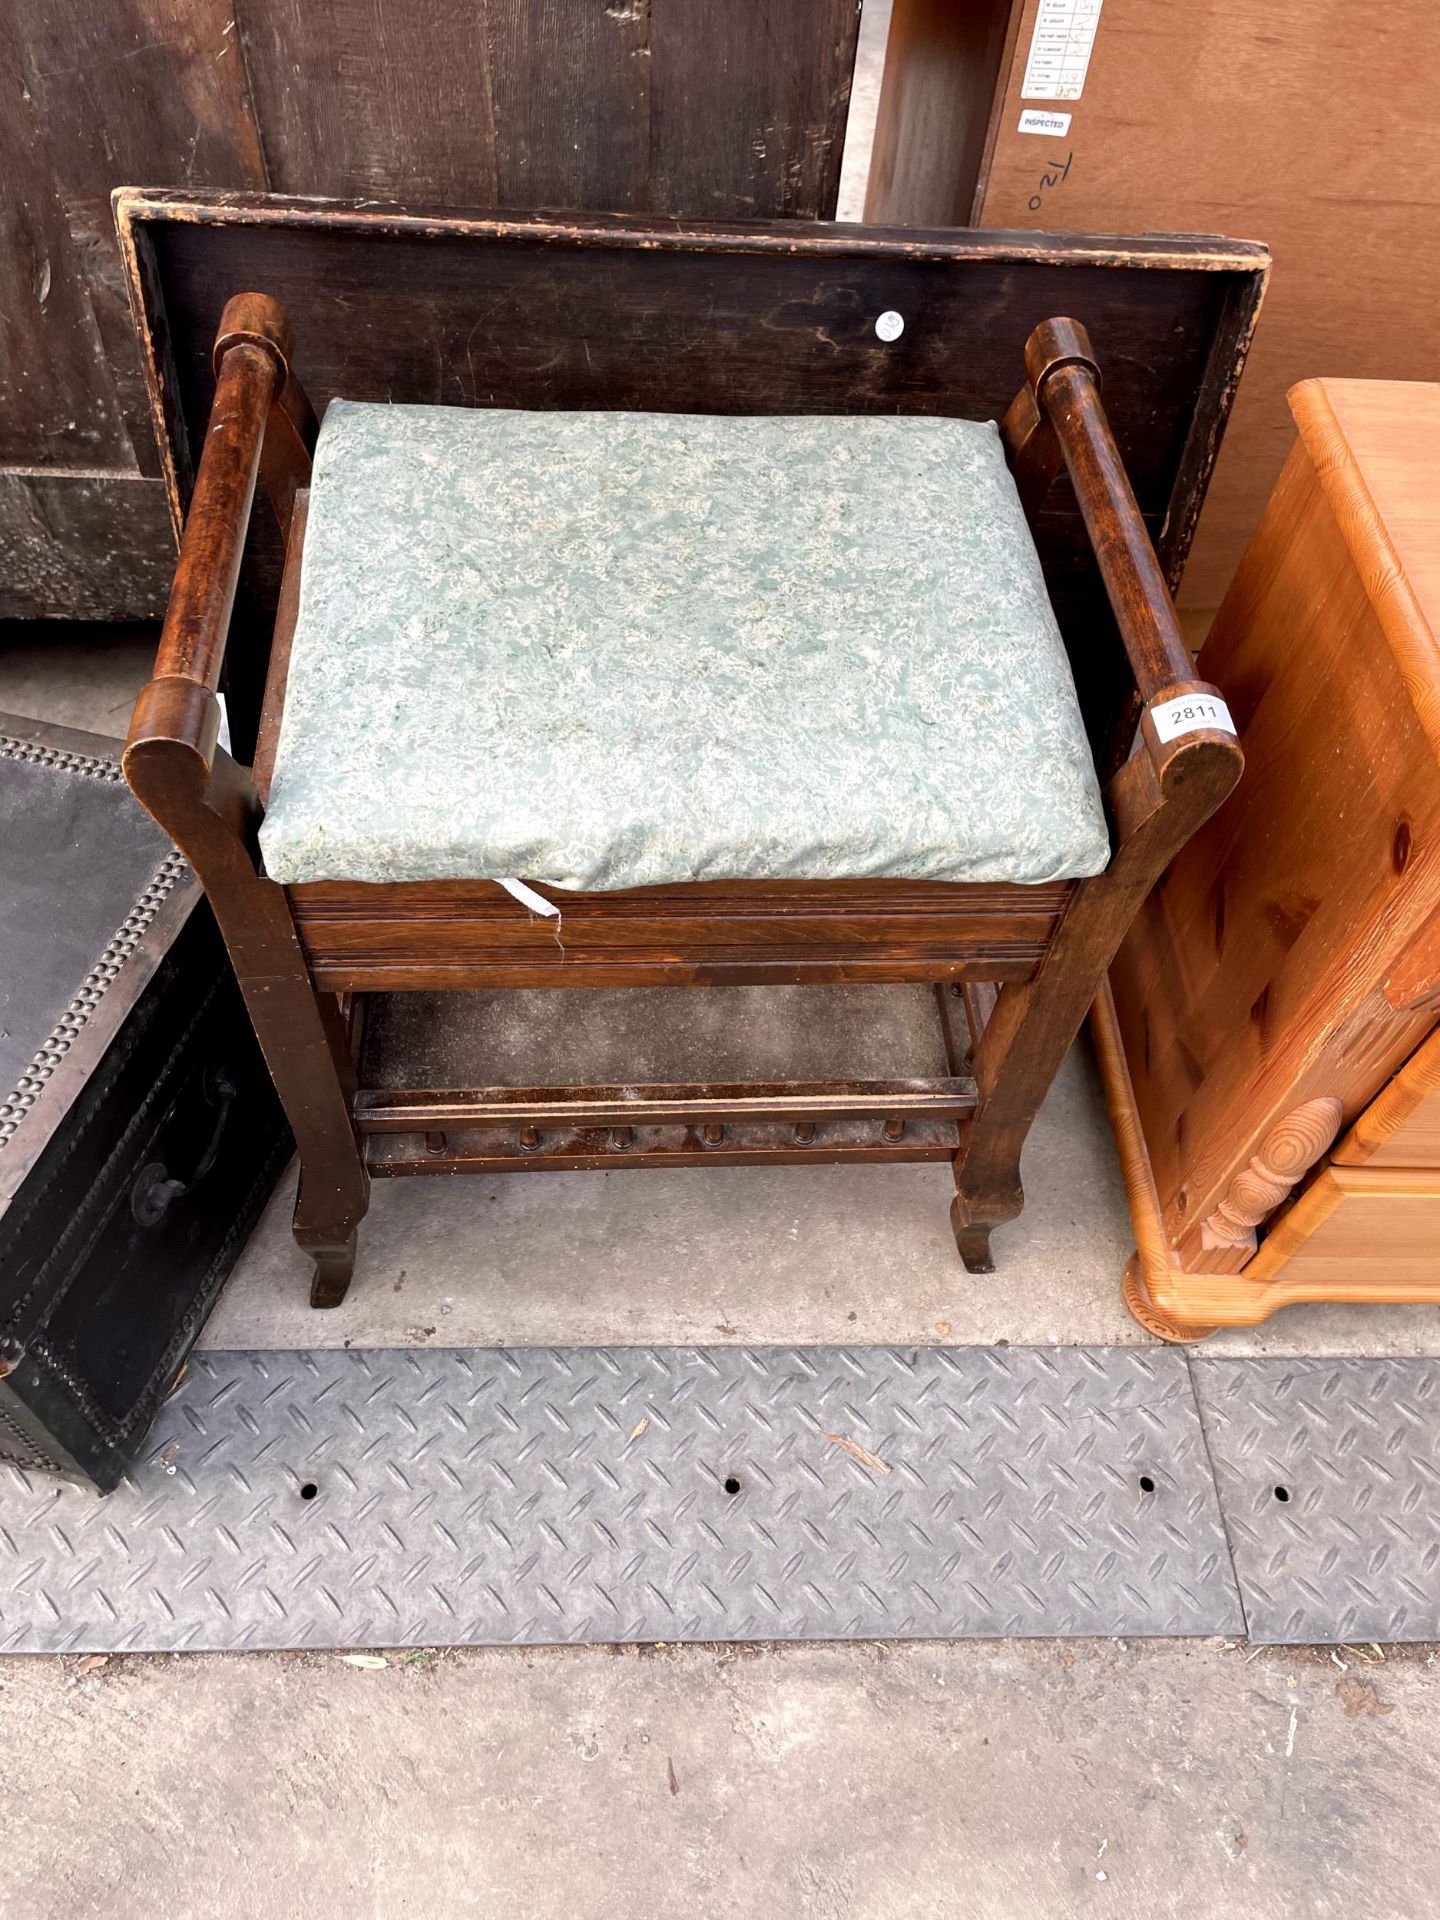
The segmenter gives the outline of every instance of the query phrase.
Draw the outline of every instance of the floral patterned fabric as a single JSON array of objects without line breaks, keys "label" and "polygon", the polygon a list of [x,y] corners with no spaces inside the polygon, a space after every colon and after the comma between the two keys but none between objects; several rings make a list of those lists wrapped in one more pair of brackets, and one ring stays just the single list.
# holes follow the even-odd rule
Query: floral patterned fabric
[{"label": "floral patterned fabric", "polygon": [[733,878],[875,877],[1036,883],[1100,872],[1110,847],[1069,668],[995,426],[937,418],[763,417],[485,410],[333,402],[317,452],[282,730],[261,849],[277,881],[521,877],[580,890]]}]

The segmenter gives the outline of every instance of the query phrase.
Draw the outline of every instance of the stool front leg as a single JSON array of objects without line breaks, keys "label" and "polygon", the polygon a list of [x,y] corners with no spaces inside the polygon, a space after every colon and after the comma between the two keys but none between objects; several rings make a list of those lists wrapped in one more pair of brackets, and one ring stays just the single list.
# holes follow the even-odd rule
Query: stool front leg
[{"label": "stool front leg", "polygon": [[[1243,768],[1243,756],[1217,690],[1196,678],[1163,575],[1100,401],[1099,371],[1083,326],[1060,318],[1037,327],[1026,345],[1027,384],[1006,416],[1005,433],[1026,509],[1032,513],[1064,460],[1133,673],[1134,691],[1121,721],[1133,736],[1133,749],[1103,789],[1114,845],[1106,872],[1080,882],[1034,980],[1003,986],[973,1050],[978,1102],[956,1158],[952,1223],[961,1257],[971,1272],[991,1272],[990,1233],[1023,1209],[1020,1156],[1035,1114],[1076,1035],[1137,910],[1176,853],[1232,790]],[[1195,713],[1176,731],[1165,711],[1189,697]]]},{"label": "stool front leg", "polygon": [[[263,809],[251,777],[218,744],[220,712],[216,696],[254,493],[270,421],[289,382],[289,325],[276,302],[244,294],[227,305],[216,347],[217,387],[153,677],[137,698],[123,761],[127,784],[196,870],[221,929],[255,1031],[296,1140],[302,1171],[294,1225],[297,1242],[315,1259],[314,1305],[338,1305],[353,1267],[356,1230],[367,1206],[368,1181],[351,1119],[348,1054],[332,1002],[315,992],[283,890],[259,872],[256,836]],[[294,449],[282,440],[280,454],[264,460],[268,476],[294,464]],[[292,502],[285,497],[276,508],[286,522]]]}]

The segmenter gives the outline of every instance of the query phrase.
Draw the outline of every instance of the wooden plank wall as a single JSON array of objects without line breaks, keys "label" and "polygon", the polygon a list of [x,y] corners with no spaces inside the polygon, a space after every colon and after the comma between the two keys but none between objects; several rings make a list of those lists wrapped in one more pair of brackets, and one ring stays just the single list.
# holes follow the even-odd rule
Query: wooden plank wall
[{"label": "wooden plank wall", "polygon": [[858,0],[516,0],[0,0],[0,554],[0,618],[146,618],[161,611],[173,549],[113,237],[108,195],[117,184],[269,190],[442,206],[656,211],[702,218],[827,218],[834,212],[859,13]]}]

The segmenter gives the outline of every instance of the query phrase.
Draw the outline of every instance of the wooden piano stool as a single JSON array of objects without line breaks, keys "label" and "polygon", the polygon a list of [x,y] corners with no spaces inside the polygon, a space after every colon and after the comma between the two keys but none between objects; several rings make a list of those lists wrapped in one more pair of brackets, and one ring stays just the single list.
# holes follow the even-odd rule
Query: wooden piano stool
[{"label": "wooden piano stool", "polygon": [[[918,1160],[954,1163],[954,1235],[971,1272],[991,1271],[991,1231],[1021,1211],[1020,1153],[1031,1123],[1137,907],[1165,865],[1236,783],[1242,755],[1182,642],[1170,604],[1264,286],[1263,248],[1190,238],[1123,241],[822,226],[684,227],[666,221],[430,215],[289,200],[121,191],[116,206],[182,550],[153,677],[137,701],[124,763],[132,788],[193,864],[211,899],[299,1150],[296,1241],[314,1260],[313,1304],[335,1305],[346,1293],[371,1177],[485,1170]],[[1029,886],[863,878],[722,880],[566,895],[563,943],[488,879],[277,884],[257,850],[285,707],[287,654],[300,600],[316,415],[336,397],[550,409],[634,409],[702,414],[925,414],[1002,421],[1002,439],[1069,655],[1110,831],[1110,863],[1093,877]],[[381,1089],[357,1083],[366,996],[503,988],[845,984],[926,982],[938,991],[951,1070],[936,1080]],[[217,745],[221,679],[229,690],[235,753]],[[875,324],[892,311],[905,319],[899,341]]]}]

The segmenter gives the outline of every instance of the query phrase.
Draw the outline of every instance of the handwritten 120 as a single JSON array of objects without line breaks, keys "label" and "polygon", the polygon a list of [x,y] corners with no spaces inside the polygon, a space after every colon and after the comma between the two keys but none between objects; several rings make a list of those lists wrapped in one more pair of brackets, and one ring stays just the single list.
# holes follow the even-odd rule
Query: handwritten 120
[{"label": "handwritten 120", "polygon": [[1055,188],[1064,181],[1071,167],[1073,156],[1073,149],[1066,153],[1062,165],[1059,161],[1050,163],[1040,175],[1037,189],[1028,199],[1027,206],[1034,213],[1042,209],[1046,192]]}]

